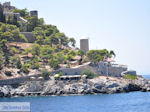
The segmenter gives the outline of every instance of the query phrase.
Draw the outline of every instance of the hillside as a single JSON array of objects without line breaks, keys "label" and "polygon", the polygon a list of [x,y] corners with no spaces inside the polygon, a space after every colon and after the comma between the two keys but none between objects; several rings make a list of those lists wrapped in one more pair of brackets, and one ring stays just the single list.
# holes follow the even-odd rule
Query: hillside
[{"label": "hillside", "polygon": [[[75,47],[76,41],[73,37],[67,37],[64,33],[60,32],[58,28],[54,25],[49,24],[51,25],[44,24],[44,19],[42,18],[38,18],[38,12],[36,11],[30,11],[30,12],[26,9],[18,9],[15,7],[10,5],[10,2],[7,2],[2,5],[0,3],[0,16],[1,14],[0,23],[0,78],[3,79],[21,76],[31,75],[31,72],[35,74],[39,73],[43,74],[50,74],[50,72],[54,70],[58,70],[60,68],[70,68],[84,64],[86,62],[91,61],[92,63],[96,63],[101,61],[105,61],[104,59],[108,58],[115,57],[115,53],[111,50],[111,51],[106,50],[108,49],[98,50],[93,50],[89,51],[86,53],[83,51]],[[23,32],[30,33],[35,38],[34,42],[30,43],[28,43],[28,39],[21,33]],[[18,40],[23,40],[23,42],[19,42]]]},{"label": "hillside", "polygon": [[[52,70],[55,70],[62,67],[63,66],[70,67],[75,65],[71,65],[72,62],[76,64],[77,65],[82,63],[80,61],[84,54],[83,52],[77,49],[75,49],[75,44],[76,42],[74,38],[70,38],[68,37],[63,33],[58,30],[56,26],[44,24],[44,20],[42,18],[38,18],[38,14],[34,11],[28,12],[27,9],[18,9],[15,7],[6,2],[2,6],[0,3],[0,14],[2,18],[0,18],[0,69],[1,79],[10,78],[18,76],[22,74],[23,75],[31,74],[32,71],[35,70],[38,72],[46,71],[49,72]],[[22,30],[24,32],[32,32],[35,39],[34,43],[28,43],[28,41],[25,36],[21,34]],[[16,41],[21,39],[24,40],[24,43],[18,42]]]}]

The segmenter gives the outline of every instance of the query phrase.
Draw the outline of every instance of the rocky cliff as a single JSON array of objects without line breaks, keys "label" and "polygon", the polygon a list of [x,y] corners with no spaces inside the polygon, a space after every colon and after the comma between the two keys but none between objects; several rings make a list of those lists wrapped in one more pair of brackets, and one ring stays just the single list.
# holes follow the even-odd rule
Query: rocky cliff
[{"label": "rocky cliff", "polygon": [[81,94],[107,94],[118,93],[136,91],[150,91],[150,80],[145,79],[141,77],[137,77],[139,78],[135,80],[129,80],[121,78],[111,77],[99,76],[99,77],[92,79],[82,79],[79,81],[63,81],[51,79],[46,81],[36,81],[28,82],[22,85],[18,85],[18,87],[11,86],[9,85],[1,86],[0,89],[0,97],[4,97],[21,96],[34,96],[38,95],[42,96],[55,95],[62,95]]}]

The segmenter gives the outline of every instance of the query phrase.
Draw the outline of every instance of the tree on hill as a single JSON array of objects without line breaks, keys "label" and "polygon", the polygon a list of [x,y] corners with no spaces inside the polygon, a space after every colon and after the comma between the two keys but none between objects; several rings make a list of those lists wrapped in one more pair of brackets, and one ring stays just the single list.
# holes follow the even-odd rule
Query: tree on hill
[{"label": "tree on hill", "polygon": [[3,8],[0,2],[0,22],[6,23],[4,22],[6,22],[5,15],[3,13]]},{"label": "tree on hill", "polygon": [[38,27],[34,28],[34,29],[33,33],[36,38],[35,44],[36,43],[41,45],[44,44],[45,33],[44,32],[41,27]]},{"label": "tree on hill", "polygon": [[6,23],[7,21],[7,24],[12,24],[13,22],[13,16],[12,15],[8,15],[7,19]]},{"label": "tree on hill", "polygon": [[41,47],[40,52],[40,56],[43,60],[43,61],[47,63],[48,61],[48,59],[52,58],[52,57],[54,50],[48,45],[43,45],[45,46]]},{"label": "tree on hill", "polygon": [[44,38],[45,35],[46,37],[44,30],[43,31],[42,27],[35,27],[33,32],[34,34],[34,36],[42,36]]},{"label": "tree on hill", "polygon": [[29,17],[29,13],[26,8],[24,9],[14,9],[13,13],[14,12],[15,13],[19,13],[21,17],[25,18]]},{"label": "tree on hill", "polygon": [[38,17],[36,16],[32,16],[34,17],[29,17],[28,20],[28,22],[26,26],[27,28],[27,32],[31,32],[35,29],[34,28],[38,26]]},{"label": "tree on hill", "polygon": [[39,18],[38,21],[38,26],[42,27],[44,24],[44,19],[43,18]]},{"label": "tree on hill", "polygon": [[13,40],[13,34],[9,32],[0,32],[1,36],[0,34],[0,45],[2,49],[6,48],[7,47],[6,44],[9,40]]},{"label": "tree on hill", "polygon": [[71,46],[75,47],[76,42],[74,38],[70,38],[69,41],[71,44]]},{"label": "tree on hill", "polygon": [[85,52],[81,50],[80,49],[77,53],[78,55],[82,57],[83,56],[85,55]]},{"label": "tree on hill", "polygon": [[13,15],[13,23],[11,24],[18,26],[17,17],[16,15]]},{"label": "tree on hill", "polygon": [[52,45],[56,45],[59,44],[59,40],[58,37],[54,36],[56,35],[51,35],[53,36],[50,36],[50,43],[52,43]]},{"label": "tree on hill", "polygon": [[[9,61],[13,65],[11,66],[19,69],[23,72],[27,73],[29,72],[29,68],[34,69],[38,69],[40,68],[42,64],[46,64],[55,69],[59,68],[59,64],[66,63],[70,64],[69,63],[75,58],[73,57],[77,55],[77,52],[75,51],[70,50],[70,45],[74,47],[76,43],[75,39],[67,37],[64,33],[62,33],[58,30],[56,26],[52,25],[45,25],[44,22],[43,18],[40,18],[40,19],[36,16],[34,16],[30,17],[28,11],[25,9],[16,9],[15,8],[14,13],[18,13],[24,18],[28,20],[26,27],[28,29],[23,29],[20,22],[16,20],[18,19],[16,15],[9,15],[7,18],[7,24],[3,23],[2,12],[2,8],[0,5],[0,18],[2,22],[0,22],[0,69],[2,69],[2,67],[6,65],[10,65]],[[24,31],[33,32],[36,39],[35,44],[30,48],[25,49],[23,52],[22,51],[18,46],[10,48],[10,44],[6,44],[10,41],[18,40],[22,39],[26,40],[26,39],[20,32],[20,31]],[[27,55],[29,60],[26,60],[25,56],[24,57],[20,56],[20,51],[23,55]],[[31,57],[30,59],[29,56],[30,53],[32,53]],[[25,62],[22,61],[24,60]]]},{"label": "tree on hill", "polygon": [[64,33],[57,33],[54,35],[58,38],[61,45],[67,46],[69,42],[68,37],[66,37]]},{"label": "tree on hill", "polygon": [[6,44],[9,40],[10,41],[17,39],[24,39],[26,42],[26,38],[22,35],[17,27],[13,25],[6,24],[0,23],[0,46],[3,50],[7,51],[7,47]]},{"label": "tree on hill", "polygon": [[66,60],[63,52],[59,52],[55,54],[56,59],[58,59],[59,63],[64,63]]},{"label": "tree on hill", "polygon": [[40,54],[40,45],[38,44],[34,44],[34,46],[33,46],[31,51],[32,53],[32,55],[37,56],[41,55]]},{"label": "tree on hill", "polygon": [[[26,28],[27,32],[30,32],[35,31],[33,30],[37,27],[41,27],[42,28],[43,27],[44,23],[44,19],[42,18],[38,19],[38,17],[36,16],[31,16],[33,17],[28,17],[27,20],[28,21],[26,25],[27,30]],[[42,29],[42,30],[43,30],[44,29]],[[40,30],[39,29],[39,31],[40,31]]]},{"label": "tree on hill", "polygon": [[3,56],[4,54],[1,48],[0,49],[0,71],[2,69],[3,65]]},{"label": "tree on hill", "polygon": [[54,31],[52,28],[47,28],[45,31],[45,35],[48,36],[52,35]]},{"label": "tree on hill", "polygon": [[8,15],[6,22],[8,24],[16,25],[18,27],[22,26],[21,25],[19,21],[17,20],[17,16],[14,14],[10,15]]},{"label": "tree on hill", "polygon": [[87,57],[88,57],[90,61],[94,62],[103,61],[104,59],[104,57],[109,57],[110,59],[113,55],[115,58],[116,55],[115,54],[111,49],[110,53],[108,50],[104,49],[102,50],[91,50],[87,52]]},{"label": "tree on hill", "polygon": [[11,57],[12,68],[13,67],[17,67],[15,68],[21,69],[22,66],[20,57],[18,56],[13,56],[15,57]]},{"label": "tree on hill", "polygon": [[59,63],[58,59],[54,58],[50,59],[49,58],[49,62],[48,60],[50,66],[54,69],[58,69],[59,67]]},{"label": "tree on hill", "polygon": [[64,33],[60,33],[56,26],[52,25],[40,25],[42,26],[35,27],[33,33],[36,38],[35,44],[36,43],[40,45],[50,45],[52,47],[60,45],[59,46],[58,52],[59,50],[61,47],[61,46],[65,46],[68,47],[70,43],[72,45],[70,46],[75,46],[75,45],[76,42],[74,38],[68,38]]},{"label": "tree on hill", "polygon": [[22,55],[27,55],[28,58],[29,56],[30,51],[31,53],[32,48],[26,48],[22,53]]},{"label": "tree on hill", "polygon": [[112,49],[109,53],[111,58],[112,56],[115,57],[116,57],[116,55]]}]

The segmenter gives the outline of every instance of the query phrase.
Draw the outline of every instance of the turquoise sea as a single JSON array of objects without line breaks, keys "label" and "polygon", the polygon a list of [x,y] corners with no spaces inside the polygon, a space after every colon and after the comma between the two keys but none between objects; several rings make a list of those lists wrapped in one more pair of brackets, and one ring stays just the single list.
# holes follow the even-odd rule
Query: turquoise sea
[{"label": "turquoise sea", "polygon": [[[57,96],[39,97],[26,97],[8,98],[0,98],[0,102],[30,102],[31,106],[31,112],[150,112],[150,92],[132,92],[128,93],[112,94],[99,95],[95,95],[73,96]],[[145,76],[146,78],[150,78],[150,76]]]}]

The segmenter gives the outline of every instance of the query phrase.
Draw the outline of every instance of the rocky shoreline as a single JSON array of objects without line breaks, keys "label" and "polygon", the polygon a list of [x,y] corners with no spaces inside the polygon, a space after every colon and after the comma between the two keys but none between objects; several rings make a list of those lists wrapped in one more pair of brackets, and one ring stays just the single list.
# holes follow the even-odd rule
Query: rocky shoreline
[{"label": "rocky shoreline", "polygon": [[74,80],[70,81],[63,81],[51,79],[46,81],[38,81],[26,82],[22,85],[8,85],[0,86],[0,97],[6,97],[25,96],[42,96],[61,95],[72,95],[72,94],[76,95],[95,94],[108,94],[119,93],[136,91],[140,91],[145,92],[150,91],[150,80],[144,78],[140,76],[135,80],[129,80],[121,78],[113,77],[99,76],[99,77],[92,79],[82,79],[78,81]]}]

